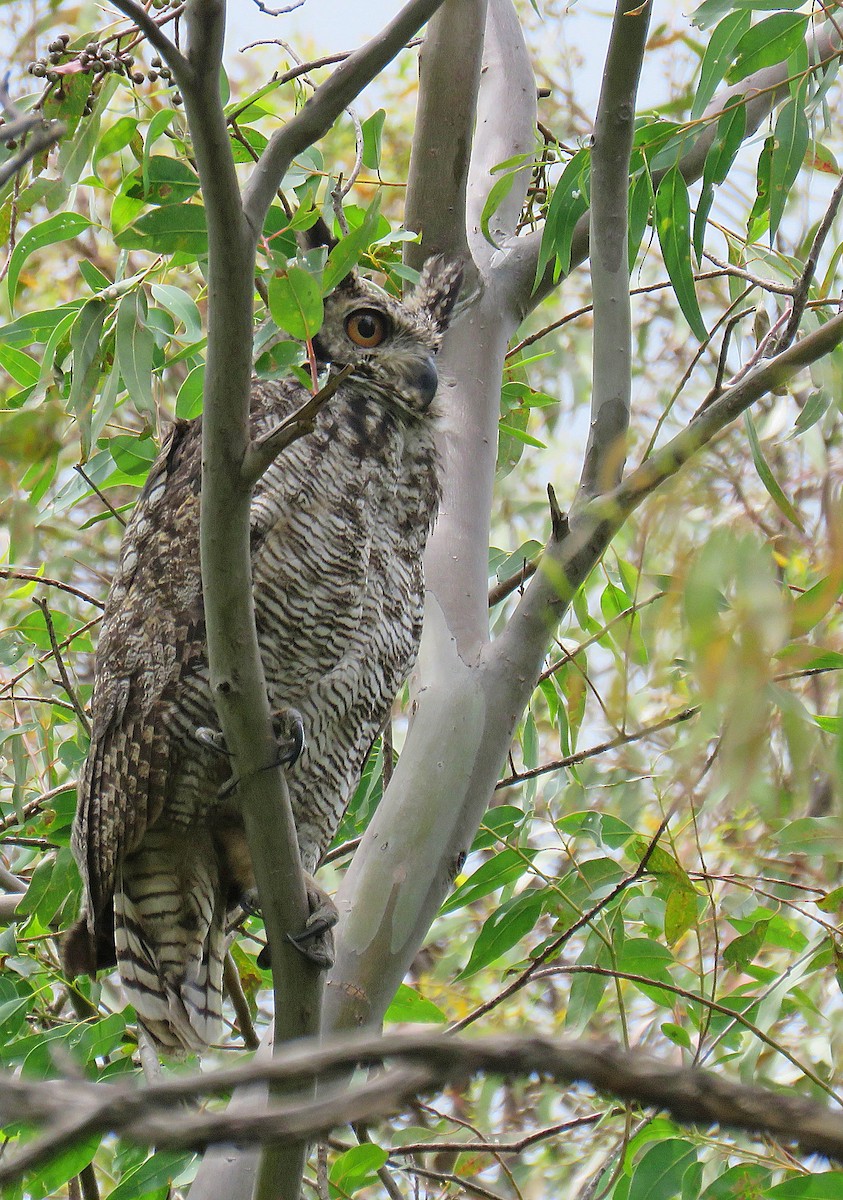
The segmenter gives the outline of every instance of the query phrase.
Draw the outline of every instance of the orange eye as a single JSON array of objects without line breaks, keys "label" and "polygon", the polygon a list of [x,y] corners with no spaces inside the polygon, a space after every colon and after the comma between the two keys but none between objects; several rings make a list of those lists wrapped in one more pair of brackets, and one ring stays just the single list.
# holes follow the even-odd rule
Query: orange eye
[{"label": "orange eye", "polygon": [[371,309],[360,309],[349,315],[345,322],[345,329],[348,336],[353,343],[361,348],[368,349],[374,348],[381,344],[387,335],[388,329],[387,319],[383,314]]}]

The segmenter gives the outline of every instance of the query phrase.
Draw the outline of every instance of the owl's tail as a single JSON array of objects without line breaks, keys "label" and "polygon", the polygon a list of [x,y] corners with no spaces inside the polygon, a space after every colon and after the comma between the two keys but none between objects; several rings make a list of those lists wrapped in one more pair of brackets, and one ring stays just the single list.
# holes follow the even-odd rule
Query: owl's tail
[{"label": "owl's tail", "polygon": [[225,906],[221,893],[217,860],[210,837],[194,829],[182,836],[171,828],[161,830],[154,828],[147,833],[138,851],[123,862],[114,895],[115,943],[119,970],[127,995],[157,1049],[169,1055],[200,1050],[219,1037],[222,1020],[222,983],[225,942]]}]

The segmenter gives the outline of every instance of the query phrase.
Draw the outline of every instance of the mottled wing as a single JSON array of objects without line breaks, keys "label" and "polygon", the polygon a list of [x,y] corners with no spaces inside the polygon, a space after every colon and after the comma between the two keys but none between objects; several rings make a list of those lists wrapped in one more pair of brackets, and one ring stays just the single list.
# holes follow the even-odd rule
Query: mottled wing
[{"label": "mottled wing", "polygon": [[91,747],[80,784],[74,843],[86,885],[89,928],[108,922],[117,869],[123,857],[138,846],[147,828],[161,815],[174,749],[167,702],[180,678],[205,658],[198,536],[200,471],[200,431],[198,423],[177,423],[151,471],[124,536],[119,568],[109,595],[97,652]]}]

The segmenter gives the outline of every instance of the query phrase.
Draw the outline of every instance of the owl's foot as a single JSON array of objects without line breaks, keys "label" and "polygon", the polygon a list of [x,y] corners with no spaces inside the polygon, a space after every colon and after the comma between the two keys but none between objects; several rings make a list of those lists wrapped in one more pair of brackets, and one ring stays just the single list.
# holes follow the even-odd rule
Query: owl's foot
[{"label": "owl's foot", "polygon": [[279,754],[277,765],[293,765],[301,755],[305,747],[305,739],[303,719],[301,713],[293,707],[283,707],[272,712],[272,725],[278,747]]},{"label": "owl's foot", "polygon": [[[270,714],[278,751],[274,762],[261,770],[272,769],[277,766],[291,766],[299,759],[305,745],[303,718],[297,709],[290,707],[283,707]],[[200,742],[219,753],[231,757],[230,751],[226,748],[223,735],[220,731],[202,727],[196,730],[195,735]],[[243,777],[233,776],[222,785],[217,794],[218,800],[224,800],[235,790]]]},{"label": "owl's foot", "polygon": [[[310,912],[304,927],[298,934],[287,934],[287,940],[312,963],[320,969],[327,970],[334,964],[334,950],[332,930],[338,920],[338,911],[333,901],[315,882],[312,877],[305,873],[306,892]],[[257,960],[260,969],[269,969],[271,960],[268,944],[261,951]]]},{"label": "owl's foot", "polygon": [[337,924],[339,917],[338,911],[332,899],[306,873],[305,878],[308,902],[310,913],[302,930],[296,934],[288,934],[287,938],[309,961],[322,970],[330,969],[334,962],[334,949],[332,929]]}]

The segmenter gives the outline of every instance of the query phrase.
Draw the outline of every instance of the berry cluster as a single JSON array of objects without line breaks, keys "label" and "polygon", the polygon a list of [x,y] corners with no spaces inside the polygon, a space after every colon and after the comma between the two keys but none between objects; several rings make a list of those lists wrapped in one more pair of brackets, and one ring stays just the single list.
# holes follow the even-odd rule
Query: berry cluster
[{"label": "berry cluster", "polygon": [[[139,86],[147,80],[151,83],[161,80],[166,83],[171,83],[171,72],[158,57],[152,58],[150,70],[136,69],[136,58],[128,50],[121,50],[116,44],[113,49],[103,42],[92,40],[81,49],[67,49],[71,38],[66,34],[62,34],[49,44],[47,57],[38,59],[28,65],[27,71],[37,78],[44,78],[50,83],[59,83],[63,76],[69,73],[68,66],[75,73],[80,71],[92,76],[94,85],[98,84],[104,76],[111,72],[121,74]],[[91,99],[84,112],[90,113]]]}]

